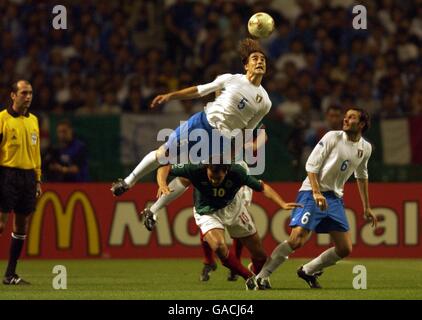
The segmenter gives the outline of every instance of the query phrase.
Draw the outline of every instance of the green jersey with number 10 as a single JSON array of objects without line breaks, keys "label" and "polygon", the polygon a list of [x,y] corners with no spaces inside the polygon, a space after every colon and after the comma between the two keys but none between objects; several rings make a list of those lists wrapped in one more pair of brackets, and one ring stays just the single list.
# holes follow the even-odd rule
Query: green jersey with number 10
[{"label": "green jersey with number 10", "polygon": [[178,164],[171,167],[170,174],[177,177],[181,177],[189,179],[194,188],[194,203],[196,211],[199,215],[208,214],[212,214],[213,212],[223,208],[230,204],[241,187],[246,185],[252,189],[259,192],[263,191],[263,184],[255,178],[247,174],[246,170],[241,165],[237,164],[231,165],[229,170],[222,183],[216,187],[212,185],[208,178],[206,166],[201,164],[196,165],[192,164],[188,164],[182,165]]}]

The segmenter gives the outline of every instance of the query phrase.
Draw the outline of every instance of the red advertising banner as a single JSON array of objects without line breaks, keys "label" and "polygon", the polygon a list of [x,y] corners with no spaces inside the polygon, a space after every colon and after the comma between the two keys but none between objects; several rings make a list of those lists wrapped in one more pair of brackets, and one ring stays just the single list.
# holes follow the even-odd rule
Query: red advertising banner
[{"label": "red advertising banner", "polygon": [[[108,184],[44,184],[44,195],[39,199],[36,211],[31,220],[26,243],[25,256],[29,258],[46,258],[50,259],[73,258],[143,258],[200,257],[199,234],[192,215],[192,191],[190,190],[159,213],[159,221],[154,232],[148,232],[139,219],[137,213],[154,200],[157,188],[155,184],[139,184],[121,197],[116,198],[111,195]],[[364,221],[361,202],[356,185],[351,183],[346,186],[344,200],[354,246],[352,257],[422,258],[421,207],[422,184],[370,184],[370,196],[373,209],[380,219],[379,227],[375,230]],[[259,193],[255,192],[252,204],[249,208],[268,253],[280,242],[288,238],[289,230],[290,212],[279,209],[276,205]],[[329,245],[329,235],[313,235],[306,245],[295,253],[294,257],[308,257],[317,255]],[[282,196],[285,200],[291,201],[295,199],[300,183],[276,183],[272,185]],[[0,240],[0,259],[6,259],[10,240],[11,222]]]}]

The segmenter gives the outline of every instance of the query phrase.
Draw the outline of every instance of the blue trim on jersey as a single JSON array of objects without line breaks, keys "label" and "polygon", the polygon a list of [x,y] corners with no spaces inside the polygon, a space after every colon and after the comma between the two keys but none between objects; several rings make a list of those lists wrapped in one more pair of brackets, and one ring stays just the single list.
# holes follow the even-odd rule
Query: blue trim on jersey
[{"label": "blue trim on jersey", "polygon": [[[215,129],[215,134],[219,132],[209,124],[205,112],[201,111],[193,115],[185,122],[180,126],[176,128],[170,136],[168,140],[165,145],[167,149],[171,146],[175,147],[179,146],[184,143],[188,143],[188,151],[190,151],[193,146],[201,140],[195,141],[191,141],[181,140],[181,138],[186,139],[191,132],[196,129],[202,129],[206,131],[208,135],[208,155],[211,156],[213,155],[212,150],[212,133]],[[220,139],[220,148],[217,152],[220,154],[224,154],[224,148],[225,144],[221,141],[225,141],[230,146],[231,140],[224,136],[219,133],[216,137]],[[201,160],[208,160],[208,158],[203,158],[200,154]],[[177,154],[180,155],[180,149],[178,148]]]},{"label": "blue trim on jersey", "polygon": [[349,225],[345,214],[344,205],[342,198],[338,198],[333,191],[322,192],[327,201],[328,207],[326,211],[321,211],[318,206],[317,206],[313,197],[312,191],[299,191],[296,202],[304,205],[304,208],[295,208],[292,212],[290,225],[291,227],[300,226],[308,230],[314,231],[317,233],[328,233],[332,231],[338,231],[345,232],[349,230]]}]

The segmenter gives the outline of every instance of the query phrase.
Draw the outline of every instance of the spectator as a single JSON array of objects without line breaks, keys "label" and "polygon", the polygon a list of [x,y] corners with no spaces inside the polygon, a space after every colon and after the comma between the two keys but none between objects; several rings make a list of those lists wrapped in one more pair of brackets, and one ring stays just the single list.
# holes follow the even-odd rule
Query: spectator
[{"label": "spectator", "polygon": [[62,182],[86,182],[89,180],[88,175],[88,171],[87,152],[85,144],[74,136],[72,125],[69,120],[63,120],[58,123],[56,130],[58,142],[57,146],[50,147],[43,159],[44,172],[47,181]]},{"label": "spectator", "polygon": [[[88,6],[81,0],[74,0],[68,9],[72,14],[72,27],[64,32],[40,26],[40,22],[48,18],[45,4],[20,1],[6,1],[1,5],[3,31],[0,36],[0,59],[2,66],[0,77],[0,100],[8,100],[7,84],[23,74],[28,77],[39,96],[34,96],[34,112],[77,112],[81,114],[95,114],[102,110],[100,106],[104,104],[108,109],[135,112],[147,111],[145,102],[153,95],[180,87],[176,77],[184,71],[191,75],[191,82],[202,83],[209,81],[217,69],[229,70],[233,73],[241,71],[236,55],[236,46],[239,40],[247,36],[246,21],[255,10],[270,12],[275,20],[276,30],[271,37],[263,41],[268,50],[269,62],[277,66],[270,78],[279,83],[273,85],[271,92],[276,107],[286,96],[286,84],[294,81],[298,88],[298,96],[311,95],[313,110],[324,110],[331,104],[358,99],[359,104],[367,105],[371,113],[376,114],[381,104],[387,105],[384,116],[395,114],[410,115],[418,112],[418,92],[413,89],[413,84],[421,75],[420,55],[422,10],[418,2],[400,2],[388,0],[368,2],[368,31],[351,29],[350,1],[308,0],[293,1],[290,7],[275,1],[189,1],[185,0],[165,1],[172,4],[163,10],[161,1],[135,2],[97,2]],[[399,111],[391,113],[389,97],[383,99],[387,93],[391,93]],[[160,12],[164,12],[164,27],[155,21]],[[177,108],[182,113],[192,108],[188,105]],[[103,90],[110,85],[116,90],[112,93]],[[92,90],[98,92],[95,99]]]},{"label": "spectator", "polygon": [[301,40],[297,38],[291,41],[290,48],[290,52],[283,55],[277,60],[276,65],[277,70],[283,70],[284,66],[287,62],[292,62],[295,64],[296,68],[300,70],[305,68],[306,66],[306,61],[304,51],[304,46]]},{"label": "spectator", "polygon": [[[285,97],[285,101],[278,105],[275,111],[277,116],[285,122],[289,124],[293,124],[295,119],[301,112],[301,105],[299,99],[299,91],[297,86],[293,84],[290,84],[286,91]],[[302,126],[297,126],[300,127]]]},{"label": "spectator", "polygon": [[[156,1],[95,1],[90,3],[80,0],[66,1],[69,18],[67,30],[55,30],[43,22],[51,19],[51,1],[0,1],[2,19],[0,25],[0,58],[2,69],[0,73],[0,101],[9,101],[8,85],[23,75],[31,82],[35,93],[31,109],[38,117],[69,113],[83,116],[125,112],[141,116],[152,111],[148,107],[152,96],[184,87],[183,76],[190,75],[184,83],[205,83],[214,79],[217,74],[242,72],[237,53],[238,41],[248,36],[247,21],[253,12],[266,11],[274,17],[276,30],[270,37],[261,41],[267,48],[268,76],[264,84],[273,103],[272,112],[276,120],[305,132],[301,148],[307,143],[307,133],[326,127],[325,118],[331,105],[355,105],[368,111],[376,123],[380,119],[421,115],[421,71],[422,12],[421,1],[367,0],[362,3],[367,8],[368,30],[354,30],[352,26],[354,0],[300,0],[278,1],[265,0],[211,1],[176,0]],[[152,110],[154,112],[182,119],[201,109],[203,105],[187,101]]]},{"label": "spectator", "polygon": [[376,118],[380,111],[380,102],[374,98],[374,96],[371,83],[363,82],[360,86],[358,97],[355,104],[369,113],[372,119]]},{"label": "spectator", "polygon": [[382,99],[380,116],[385,119],[396,118],[403,116],[403,113],[398,104],[394,99],[394,95],[391,93],[386,93]]},{"label": "spectator", "polygon": [[279,58],[283,54],[287,53],[289,47],[290,37],[289,33],[290,29],[289,21],[282,21],[275,31],[275,34],[272,38],[267,45],[268,52],[269,58],[275,60]]},{"label": "spectator", "polygon": [[341,130],[343,123],[343,109],[338,105],[329,105],[324,115],[324,122],[314,122],[312,127],[309,128],[305,133],[305,138],[306,146],[309,148],[308,151],[312,150],[320,139],[329,131],[334,130]]}]

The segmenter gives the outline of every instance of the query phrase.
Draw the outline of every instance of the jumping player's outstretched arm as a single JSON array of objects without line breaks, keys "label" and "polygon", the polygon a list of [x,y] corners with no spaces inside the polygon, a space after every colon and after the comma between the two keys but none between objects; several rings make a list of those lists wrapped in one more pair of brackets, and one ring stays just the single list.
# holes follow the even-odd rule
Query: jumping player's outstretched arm
[{"label": "jumping player's outstretched arm", "polygon": [[286,203],[278,193],[271,187],[267,184],[261,181],[261,183],[263,187],[263,192],[264,196],[265,196],[281,207],[282,209],[289,210],[293,209],[297,207],[302,207],[304,206],[298,203]]},{"label": "jumping player's outstretched arm", "polygon": [[176,91],[161,95],[156,96],[151,103],[150,108],[154,108],[161,104],[165,103],[172,100],[183,100],[192,99],[200,97],[197,87],[198,86],[195,86],[191,87]]},{"label": "jumping player's outstretched arm", "polygon": [[172,100],[184,100],[198,98],[223,89],[224,85],[227,80],[231,78],[232,74],[224,74],[217,77],[213,82],[206,84],[191,87],[176,91],[161,95],[156,96],[151,103],[150,107],[154,108],[159,105]]}]

